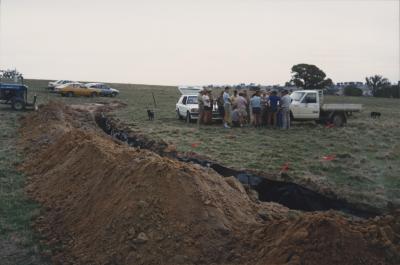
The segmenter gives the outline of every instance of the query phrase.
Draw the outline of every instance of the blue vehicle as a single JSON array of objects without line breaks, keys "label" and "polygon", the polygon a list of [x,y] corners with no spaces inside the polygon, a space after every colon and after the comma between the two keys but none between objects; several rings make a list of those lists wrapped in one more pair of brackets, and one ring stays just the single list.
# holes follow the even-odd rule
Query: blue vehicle
[{"label": "blue vehicle", "polygon": [[27,108],[28,107],[32,107],[36,110],[36,95],[34,96],[34,100],[32,103],[28,103],[27,98],[28,91],[28,87],[27,86],[23,84],[13,83],[4,83],[0,82],[0,103],[5,104],[10,104],[13,109],[16,110],[23,110]]},{"label": "blue vehicle", "polygon": [[91,88],[92,88],[100,90],[100,96],[107,96],[114,97],[118,95],[119,94],[119,90],[112,88],[105,84],[101,83],[90,83],[86,84],[86,87]]}]

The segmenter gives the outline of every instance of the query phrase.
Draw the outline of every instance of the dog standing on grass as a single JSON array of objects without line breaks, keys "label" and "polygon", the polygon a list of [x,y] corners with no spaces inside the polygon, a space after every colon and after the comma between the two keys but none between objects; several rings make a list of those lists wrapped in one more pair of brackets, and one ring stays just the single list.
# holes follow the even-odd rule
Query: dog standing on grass
[{"label": "dog standing on grass", "polygon": [[149,109],[147,111],[148,119],[149,121],[153,121],[154,119],[154,115],[155,117],[154,113],[155,112]]},{"label": "dog standing on grass", "polygon": [[380,118],[381,114],[380,112],[371,112],[370,114],[371,118],[376,119],[376,118]]}]

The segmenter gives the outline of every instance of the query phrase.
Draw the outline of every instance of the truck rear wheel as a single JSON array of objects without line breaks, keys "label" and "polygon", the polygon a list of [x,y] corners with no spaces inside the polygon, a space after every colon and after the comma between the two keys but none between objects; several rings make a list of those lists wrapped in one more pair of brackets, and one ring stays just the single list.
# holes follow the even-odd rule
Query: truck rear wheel
[{"label": "truck rear wheel", "polygon": [[332,118],[332,123],[337,127],[342,127],[346,122],[345,117],[341,114],[335,114]]},{"label": "truck rear wheel", "polygon": [[14,110],[18,110],[19,111],[25,109],[25,102],[21,100],[14,100],[12,103],[12,107]]}]

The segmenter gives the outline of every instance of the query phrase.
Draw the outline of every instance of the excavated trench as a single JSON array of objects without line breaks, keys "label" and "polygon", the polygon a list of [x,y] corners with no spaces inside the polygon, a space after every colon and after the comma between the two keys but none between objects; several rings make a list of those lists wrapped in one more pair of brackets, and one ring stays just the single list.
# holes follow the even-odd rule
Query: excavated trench
[{"label": "excavated trench", "polygon": [[183,157],[175,153],[167,153],[164,151],[167,144],[163,142],[157,142],[146,137],[132,132],[128,128],[124,128],[103,113],[98,113],[95,118],[97,125],[107,134],[133,147],[151,150],[162,156],[168,156],[184,162],[193,163],[213,169],[222,176],[227,177],[233,176],[238,179],[241,183],[257,191],[259,200],[266,202],[277,202],[291,209],[306,211],[319,211],[336,210],[359,217],[367,218],[376,216],[382,214],[372,210],[363,209],[344,200],[331,198],[300,185],[290,182],[272,180],[244,171],[240,171],[226,167],[212,161],[200,159],[192,157]]}]

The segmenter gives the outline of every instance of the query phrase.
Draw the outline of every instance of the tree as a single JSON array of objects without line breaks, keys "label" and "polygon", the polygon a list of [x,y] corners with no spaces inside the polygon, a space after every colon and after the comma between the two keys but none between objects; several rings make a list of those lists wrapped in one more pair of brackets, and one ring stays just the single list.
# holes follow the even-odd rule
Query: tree
[{"label": "tree", "polygon": [[285,86],[284,84],[285,87],[290,87],[294,86],[293,82],[289,81],[291,82],[285,82]]},{"label": "tree", "polygon": [[344,95],[349,96],[361,96],[363,95],[363,91],[359,88],[353,85],[349,85],[344,88]]},{"label": "tree", "polygon": [[375,97],[380,97],[395,98],[399,98],[400,96],[400,89],[399,85],[387,85],[376,91]]},{"label": "tree", "polygon": [[323,89],[334,84],[330,78],[326,78],[326,74],[320,69],[316,65],[302,64],[298,64],[291,67],[292,74],[292,78],[289,83],[293,83],[296,86],[305,89]]},{"label": "tree", "polygon": [[381,89],[382,90],[386,87],[390,86],[391,85],[387,78],[382,77],[381,75],[373,75],[375,76],[366,77],[366,83],[369,88],[371,88],[373,96],[378,96],[382,93]]}]

